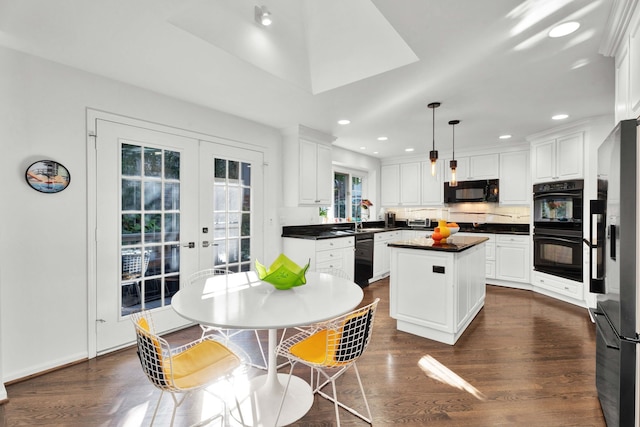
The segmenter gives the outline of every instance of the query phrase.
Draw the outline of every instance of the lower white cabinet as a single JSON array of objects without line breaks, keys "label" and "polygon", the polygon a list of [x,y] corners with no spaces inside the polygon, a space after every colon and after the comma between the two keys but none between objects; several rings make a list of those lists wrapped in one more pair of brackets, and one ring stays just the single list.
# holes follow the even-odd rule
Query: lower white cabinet
[{"label": "lower white cabinet", "polygon": [[397,329],[409,333],[452,345],[456,342],[483,306],[485,298],[485,281],[482,269],[485,260],[484,245],[481,244],[460,252],[449,252],[395,247],[391,248],[390,305],[390,314],[397,322]]},{"label": "lower white cabinet", "polygon": [[461,236],[480,237],[485,237],[489,239],[489,240],[485,242],[485,257],[486,255],[485,266],[486,278],[491,279],[495,278],[496,253],[495,240],[495,235],[491,233],[463,233],[465,232],[455,234],[454,237],[457,235]]},{"label": "lower white cabinet", "polygon": [[387,231],[389,232],[374,233],[374,249],[373,272],[372,281],[378,280],[389,275],[390,267],[390,249],[387,245],[389,242],[402,240],[402,231]]},{"label": "lower white cabinet", "polygon": [[569,302],[576,303],[572,300],[578,300],[580,305],[582,304],[583,294],[583,283],[535,271],[533,273],[533,285],[535,290],[541,293],[558,298],[558,293],[561,297],[560,299],[566,300],[564,297],[569,297]]},{"label": "lower white cabinet", "polygon": [[311,259],[310,270],[314,271],[318,269],[329,268],[339,269],[345,272],[352,281],[354,278],[354,266],[355,256],[354,251],[355,237],[342,237],[340,238],[324,239],[320,240],[293,238],[283,238],[283,244],[284,254],[299,265],[304,265]]},{"label": "lower white cabinet", "polygon": [[495,279],[500,280],[524,283],[530,283],[530,272],[531,268],[530,253],[530,240],[528,235],[516,235],[498,234],[495,239],[496,261],[496,266]]}]

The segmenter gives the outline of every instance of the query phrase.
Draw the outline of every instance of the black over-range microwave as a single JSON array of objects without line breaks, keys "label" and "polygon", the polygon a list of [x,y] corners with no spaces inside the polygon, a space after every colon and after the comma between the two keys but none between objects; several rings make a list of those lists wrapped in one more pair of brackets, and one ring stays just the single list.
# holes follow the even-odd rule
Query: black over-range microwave
[{"label": "black over-range microwave", "polygon": [[464,181],[458,182],[456,186],[450,186],[449,182],[444,182],[444,203],[486,202],[499,202],[499,179],[492,179],[490,180],[482,180]]}]

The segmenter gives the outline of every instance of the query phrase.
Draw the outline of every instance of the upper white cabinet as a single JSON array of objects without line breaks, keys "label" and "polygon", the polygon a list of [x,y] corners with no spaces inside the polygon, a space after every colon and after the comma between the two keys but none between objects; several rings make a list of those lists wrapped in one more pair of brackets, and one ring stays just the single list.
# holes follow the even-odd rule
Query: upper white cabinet
[{"label": "upper white cabinet", "polygon": [[611,15],[613,19],[603,37],[601,53],[607,56],[615,57],[615,122],[627,119],[637,118],[640,114],[640,8],[633,2],[613,1]]},{"label": "upper white cabinet", "polygon": [[[456,158],[457,164],[456,172],[458,181],[478,180],[489,179],[495,179],[499,177],[499,154],[485,154]],[[450,159],[447,159],[444,163],[445,174],[444,174],[446,182],[450,181],[450,174],[449,163]]]},{"label": "upper white cabinet", "polygon": [[421,166],[420,162],[410,162],[399,164],[390,164],[381,166],[381,202],[383,206],[415,206],[420,204],[420,192]]},{"label": "upper white cabinet", "polygon": [[336,139],[332,136],[303,126],[298,126],[284,131],[284,164],[287,166],[283,169],[285,206],[311,205],[326,206],[331,205],[333,192],[332,161],[331,143]]},{"label": "upper white cabinet", "polygon": [[529,205],[532,198],[532,189],[530,183],[530,175],[529,170],[530,166],[529,151],[517,151],[517,152],[500,153],[500,191],[499,200],[501,205]]},{"label": "upper white cabinet", "polygon": [[300,182],[299,195],[299,204],[314,204],[331,205],[332,187],[332,158],[331,147],[327,145],[306,140],[300,140],[300,163],[299,178]]},{"label": "upper white cabinet", "polygon": [[583,177],[583,142],[584,138],[581,132],[549,140],[532,143],[532,163],[533,183],[561,180],[579,179]]}]

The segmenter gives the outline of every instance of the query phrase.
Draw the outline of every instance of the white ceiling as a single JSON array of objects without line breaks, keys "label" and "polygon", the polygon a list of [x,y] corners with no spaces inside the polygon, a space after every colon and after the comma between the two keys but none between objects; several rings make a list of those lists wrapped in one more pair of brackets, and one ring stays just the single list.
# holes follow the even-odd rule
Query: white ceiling
[{"label": "white ceiling", "polygon": [[[526,137],[559,125],[550,116],[559,113],[569,114],[568,122],[614,113],[614,60],[598,53],[613,0],[231,0],[0,0],[0,44],[11,48],[279,128],[300,124],[337,136],[335,145],[378,157],[402,155],[409,146],[426,155],[432,146],[432,111],[426,105],[435,101],[443,103],[435,112],[435,143],[440,152],[451,151],[451,119],[462,120],[455,130],[457,149],[523,143]],[[568,19],[581,22],[580,30],[564,38],[552,39],[545,36],[551,27]],[[274,24],[265,29],[254,22],[254,6],[265,5],[272,13]],[[351,125],[338,126],[337,119],[350,118]],[[502,133],[514,136],[505,143],[497,139]],[[389,141],[377,141],[378,136],[388,136]]]}]

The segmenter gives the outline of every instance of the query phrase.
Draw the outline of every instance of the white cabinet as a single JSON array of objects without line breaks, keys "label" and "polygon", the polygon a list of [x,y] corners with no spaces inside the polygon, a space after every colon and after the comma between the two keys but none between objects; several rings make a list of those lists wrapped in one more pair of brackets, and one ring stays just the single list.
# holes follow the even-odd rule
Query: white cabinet
[{"label": "white cabinet", "polygon": [[462,334],[483,306],[485,298],[485,280],[482,268],[485,259],[484,246],[481,244],[458,253],[391,247],[390,299],[390,316],[397,320],[397,329],[430,339],[453,345]]},{"label": "white cabinet", "polygon": [[583,139],[583,132],[568,135],[545,141],[532,143],[532,163],[533,183],[561,180],[579,179],[583,177],[583,154],[584,148]]},{"label": "white cabinet", "polygon": [[401,231],[389,231],[387,232],[374,233],[374,249],[373,272],[373,281],[378,280],[388,275],[390,268],[390,249],[387,245],[389,242],[402,240]]},{"label": "white cabinet", "polygon": [[[456,172],[458,181],[493,179],[499,178],[499,154],[486,154],[456,158],[457,164]],[[445,170],[444,174],[446,182],[450,181],[450,172],[449,163],[450,159],[446,159],[444,163]]]},{"label": "white cabinet", "polygon": [[400,164],[381,165],[381,204],[384,206],[398,206],[400,203],[399,191],[400,183]]},{"label": "white cabinet", "polygon": [[354,252],[355,237],[342,237],[340,238],[324,239],[320,240],[291,238],[283,238],[283,244],[284,254],[299,265],[304,265],[311,260],[310,269],[312,271],[323,268],[332,268],[344,271],[352,281],[354,278],[354,263],[355,259]]},{"label": "white cabinet", "polygon": [[302,126],[287,129],[283,133],[284,138],[283,161],[286,166],[283,170],[284,194],[285,206],[330,206],[332,202],[333,188],[332,154],[331,145],[336,137]]},{"label": "white cabinet", "polygon": [[420,204],[420,192],[421,166],[420,162],[407,162],[409,163],[382,165],[381,168],[381,204],[384,206],[415,206]]},{"label": "white cabinet", "polygon": [[[533,283],[535,291],[558,298],[574,303],[583,304],[583,283],[535,271],[533,273]],[[564,297],[569,297],[568,299]]]},{"label": "white cabinet", "polygon": [[516,235],[498,234],[495,241],[496,257],[496,268],[495,279],[511,282],[530,283],[530,273],[531,269],[530,254],[530,242],[529,236]]},{"label": "white cabinet", "polygon": [[462,232],[454,235],[454,236],[481,237],[485,237],[490,239],[485,242],[485,276],[487,279],[491,279],[495,278],[496,250],[495,243],[495,235],[491,233],[466,233]]},{"label": "white cabinet", "polygon": [[500,153],[500,188],[499,201],[500,205],[530,205],[532,198],[532,190],[530,182],[530,169],[529,151],[517,151],[517,152]]},{"label": "white cabinet", "polygon": [[299,204],[310,205],[316,204],[324,206],[331,205],[333,190],[331,147],[326,145],[304,140],[300,140],[299,200]]},{"label": "white cabinet", "polygon": [[430,161],[421,162],[421,205],[443,205],[443,193],[445,177],[447,176],[442,161],[436,163],[436,172],[435,176],[431,174],[431,165]]}]

